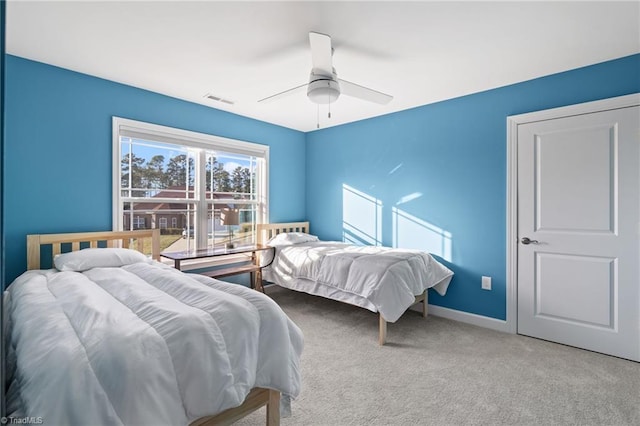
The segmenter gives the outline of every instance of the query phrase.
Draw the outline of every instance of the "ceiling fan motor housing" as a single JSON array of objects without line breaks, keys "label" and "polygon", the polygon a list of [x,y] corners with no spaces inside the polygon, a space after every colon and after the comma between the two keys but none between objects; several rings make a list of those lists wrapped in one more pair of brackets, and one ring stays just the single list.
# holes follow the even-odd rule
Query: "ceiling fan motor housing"
[{"label": "ceiling fan motor housing", "polygon": [[335,76],[324,76],[311,73],[310,80],[308,85],[307,94],[308,98],[313,102],[319,104],[328,104],[336,101],[340,95],[340,87]]}]

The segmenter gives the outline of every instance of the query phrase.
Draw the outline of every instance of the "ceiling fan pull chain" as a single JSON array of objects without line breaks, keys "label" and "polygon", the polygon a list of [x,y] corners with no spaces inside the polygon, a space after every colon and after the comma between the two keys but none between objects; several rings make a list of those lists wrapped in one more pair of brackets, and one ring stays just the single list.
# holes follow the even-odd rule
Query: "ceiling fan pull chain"
[{"label": "ceiling fan pull chain", "polygon": [[318,130],[320,128],[319,123],[319,104],[317,104],[317,126]]},{"label": "ceiling fan pull chain", "polygon": [[328,109],[328,117],[330,120],[331,116],[331,112],[330,107],[331,103],[329,98]]}]

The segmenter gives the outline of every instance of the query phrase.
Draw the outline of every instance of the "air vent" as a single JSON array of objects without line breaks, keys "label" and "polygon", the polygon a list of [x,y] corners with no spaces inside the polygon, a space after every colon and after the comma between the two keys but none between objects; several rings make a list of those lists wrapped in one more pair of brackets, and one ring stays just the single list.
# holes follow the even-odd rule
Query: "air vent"
[{"label": "air vent", "polygon": [[204,95],[205,98],[219,102],[222,102],[231,105],[233,105],[235,102],[228,99],[217,96],[211,93],[206,93],[208,94]]}]

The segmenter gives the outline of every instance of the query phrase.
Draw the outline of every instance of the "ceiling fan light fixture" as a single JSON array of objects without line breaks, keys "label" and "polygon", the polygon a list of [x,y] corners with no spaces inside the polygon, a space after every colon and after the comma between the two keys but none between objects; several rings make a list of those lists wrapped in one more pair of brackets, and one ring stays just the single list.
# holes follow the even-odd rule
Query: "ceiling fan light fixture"
[{"label": "ceiling fan light fixture", "polygon": [[337,81],[329,79],[319,79],[309,83],[307,93],[308,98],[313,102],[317,104],[328,104],[336,101],[340,95],[340,87]]},{"label": "ceiling fan light fixture", "polygon": [[[342,93],[355,98],[384,105],[392,100],[393,96],[344,80],[338,79],[337,74],[332,62],[333,49],[330,36],[311,31],[309,37],[311,52],[312,66],[307,87],[307,95],[310,101],[316,104],[330,104],[336,101]],[[306,85],[301,85],[270,96],[257,101],[262,102],[272,101],[302,91]]]}]

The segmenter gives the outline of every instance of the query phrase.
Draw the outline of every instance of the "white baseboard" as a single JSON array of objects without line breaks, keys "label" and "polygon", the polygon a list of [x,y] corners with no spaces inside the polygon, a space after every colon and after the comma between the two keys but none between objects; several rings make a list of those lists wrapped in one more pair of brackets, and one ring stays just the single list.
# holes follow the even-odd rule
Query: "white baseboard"
[{"label": "white baseboard", "polygon": [[[510,333],[510,331],[506,321],[493,318],[470,313],[443,307],[430,304],[428,306],[428,315],[433,315],[482,327],[498,331]],[[410,308],[421,312],[422,307],[419,304],[412,308]]]}]

